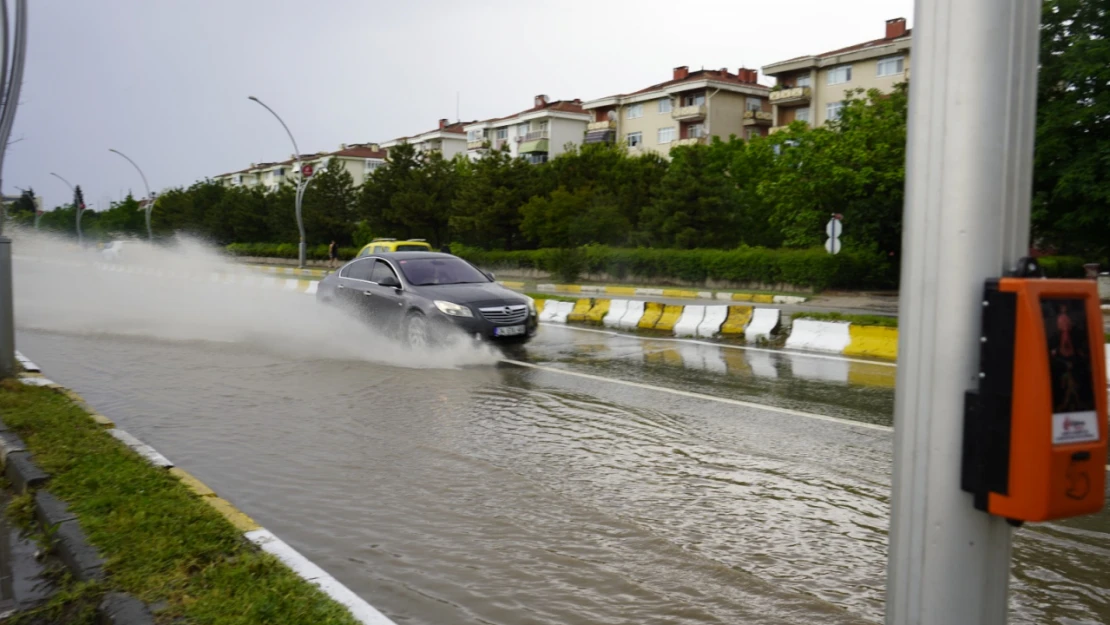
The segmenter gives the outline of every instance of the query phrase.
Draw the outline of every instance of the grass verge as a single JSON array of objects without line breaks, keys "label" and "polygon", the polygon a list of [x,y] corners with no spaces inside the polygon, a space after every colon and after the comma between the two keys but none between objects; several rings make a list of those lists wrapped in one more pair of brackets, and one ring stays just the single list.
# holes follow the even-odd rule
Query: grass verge
[{"label": "grass verge", "polygon": [[550,293],[526,292],[524,294],[537,300],[542,300],[572,302],[576,302],[580,299],[591,297],[596,294],[585,294],[581,296],[573,296]]},{"label": "grass verge", "polygon": [[898,328],[898,318],[893,316],[871,315],[847,314],[840,313],[800,312],[792,314],[792,319],[809,319],[819,321],[849,322],[857,325],[868,326],[890,327],[894,328]]},{"label": "grass verge", "polygon": [[69,399],[51,390],[7,380],[0,382],[0,408],[5,424],[21,436],[39,466],[52,476],[48,490],[70,505],[90,541],[107,560],[108,581],[91,585],[68,584],[61,603],[53,602],[49,609],[65,611],[64,598],[70,596],[83,605],[107,591],[125,591],[148,603],[162,602],[167,607],[157,615],[160,623],[183,617],[190,622],[216,625],[315,624],[353,625],[357,623],[347,610],[273,558],[250,545],[232,525],[164,470],[152,466],[109,435]]}]

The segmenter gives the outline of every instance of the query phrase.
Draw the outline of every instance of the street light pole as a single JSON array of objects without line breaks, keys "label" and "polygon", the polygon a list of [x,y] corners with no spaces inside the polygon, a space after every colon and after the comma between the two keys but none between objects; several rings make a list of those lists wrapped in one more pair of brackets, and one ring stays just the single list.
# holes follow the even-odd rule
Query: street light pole
[{"label": "street light pole", "polygon": [[83,237],[81,229],[81,215],[82,211],[80,206],[78,206],[75,187],[64,178],[57,174],[51,171],[51,175],[61,180],[70,188],[74,206],[76,211],[76,227],[78,238],[78,242],[79,248],[83,243]]},{"label": "street light pole", "polygon": [[299,247],[299,267],[304,268],[306,264],[306,239],[302,213],[302,203],[304,192],[307,186],[306,178],[300,172],[300,152],[294,137],[286,124],[278,114],[255,96],[249,96],[249,99],[257,103],[266,109],[279,121],[289,137],[294,147],[294,166],[298,178],[295,199],[295,212],[300,236]]},{"label": "street light pole", "polygon": [[[9,20],[7,0],[1,0],[0,5],[0,92],[2,96],[0,103],[0,175],[3,170],[3,161],[19,100],[26,55],[27,31],[27,0],[16,0],[13,33],[9,33]],[[12,243],[10,239],[2,235],[5,213],[0,209],[0,378],[12,377],[16,372],[15,357],[15,336],[14,327]]]},{"label": "street light pole", "polygon": [[133,165],[140,175],[144,183],[144,187],[146,192],[147,204],[145,211],[145,216],[146,226],[148,233],[148,240],[153,241],[151,222],[151,214],[153,206],[153,198],[145,175],[136,163],[126,155],[115,149],[109,149],[110,152],[115,153],[124,158]]}]

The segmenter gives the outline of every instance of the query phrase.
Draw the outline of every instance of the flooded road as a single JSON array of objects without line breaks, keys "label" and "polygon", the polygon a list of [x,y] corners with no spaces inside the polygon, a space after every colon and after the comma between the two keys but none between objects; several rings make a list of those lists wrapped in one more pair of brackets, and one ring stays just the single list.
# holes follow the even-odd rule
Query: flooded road
[{"label": "flooded road", "polygon": [[[894,366],[845,359],[626,336],[547,325],[511,366],[485,350],[467,348],[433,357],[412,354],[320,309],[306,296],[182,279],[199,261],[184,255],[158,259],[162,276],[134,276],[25,262],[16,266],[17,346],[53,379],[79,392],[105,414],[212,487],[400,624],[849,624],[882,622],[889,502]],[[1110,622],[1110,514],[1023,528],[1016,533],[1011,598],[1013,623],[1092,624]]]},{"label": "flooded road", "polygon": [[[204,480],[399,623],[860,623],[882,621],[891,438],[889,432],[606,382],[607,378],[754,402],[865,423],[890,424],[894,367],[604,335],[546,326],[525,357],[545,369],[485,366],[456,369],[418,369],[334,359],[290,359],[267,349],[236,345],[20,331],[18,345],[57,381],[74,388],[125,427]],[[1103,515],[1022,529],[1016,540],[1012,623],[1102,623],[1110,614],[1110,519]],[[594,375],[599,379],[562,375],[558,368]]]}]

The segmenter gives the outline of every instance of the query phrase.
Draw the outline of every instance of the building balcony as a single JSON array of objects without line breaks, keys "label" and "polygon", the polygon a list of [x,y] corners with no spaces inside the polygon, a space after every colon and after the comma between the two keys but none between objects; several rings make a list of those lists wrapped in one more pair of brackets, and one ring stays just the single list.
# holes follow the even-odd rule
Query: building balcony
[{"label": "building balcony", "polygon": [[540,130],[538,131],[532,131],[525,134],[524,141],[527,142],[536,141],[549,139],[549,130]]},{"label": "building balcony", "polygon": [[789,125],[781,125],[779,126],[772,126],[769,130],[769,134],[773,134],[778,132],[783,131],[789,128]]},{"label": "building balcony", "polygon": [[490,148],[490,141],[483,139],[482,140],[472,141],[468,141],[467,145],[467,149],[472,151],[477,150],[484,150]]},{"label": "building balcony", "polygon": [[692,121],[705,119],[707,108],[705,104],[685,106],[672,109],[672,119],[680,121]]},{"label": "building balcony", "polygon": [[587,132],[600,131],[615,129],[616,125],[615,121],[611,120],[604,120],[602,121],[592,122],[587,125]]},{"label": "building balcony", "polygon": [[769,126],[772,124],[773,116],[771,112],[770,112],[748,110],[744,112],[742,124],[745,126]]},{"label": "building balcony", "polygon": [[707,143],[707,137],[693,137],[675,140],[671,144],[672,147],[683,146],[702,145]]},{"label": "building balcony", "polygon": [[780,106],[800,104],[806,104],[810,102],[811,98],[811,91],[810,87],[793,87],[770,92],[769,98],[772,103]]}]

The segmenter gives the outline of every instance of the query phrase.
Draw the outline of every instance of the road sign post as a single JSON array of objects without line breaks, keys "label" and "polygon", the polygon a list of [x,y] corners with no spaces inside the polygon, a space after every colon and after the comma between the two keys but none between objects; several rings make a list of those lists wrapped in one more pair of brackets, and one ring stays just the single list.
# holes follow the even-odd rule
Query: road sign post
[{"label": "road sign post", "polygon": [[899,321],[899,344],[894,426],[895,446],[886,610],[887,625],[1000,625],[1006,623],[1012,528],[1002,519],[978,512],[960,482],[964,395],[977,384],[982,291],[986,278],[1000,275],[1028,251],[1037,68],[1038,28],[1041,4],[1038,0],[917,0],[914,29],[914,71],[909,106],[905,209]]},{"label": "road sign post", "polygon": [[829,238],[825,241],[825,248],[829,253],[834,255],[838,253],[842,246],[839,237],[842,232],[843,228],[840,215],[834,215],[826,225],[826,233]]}]

